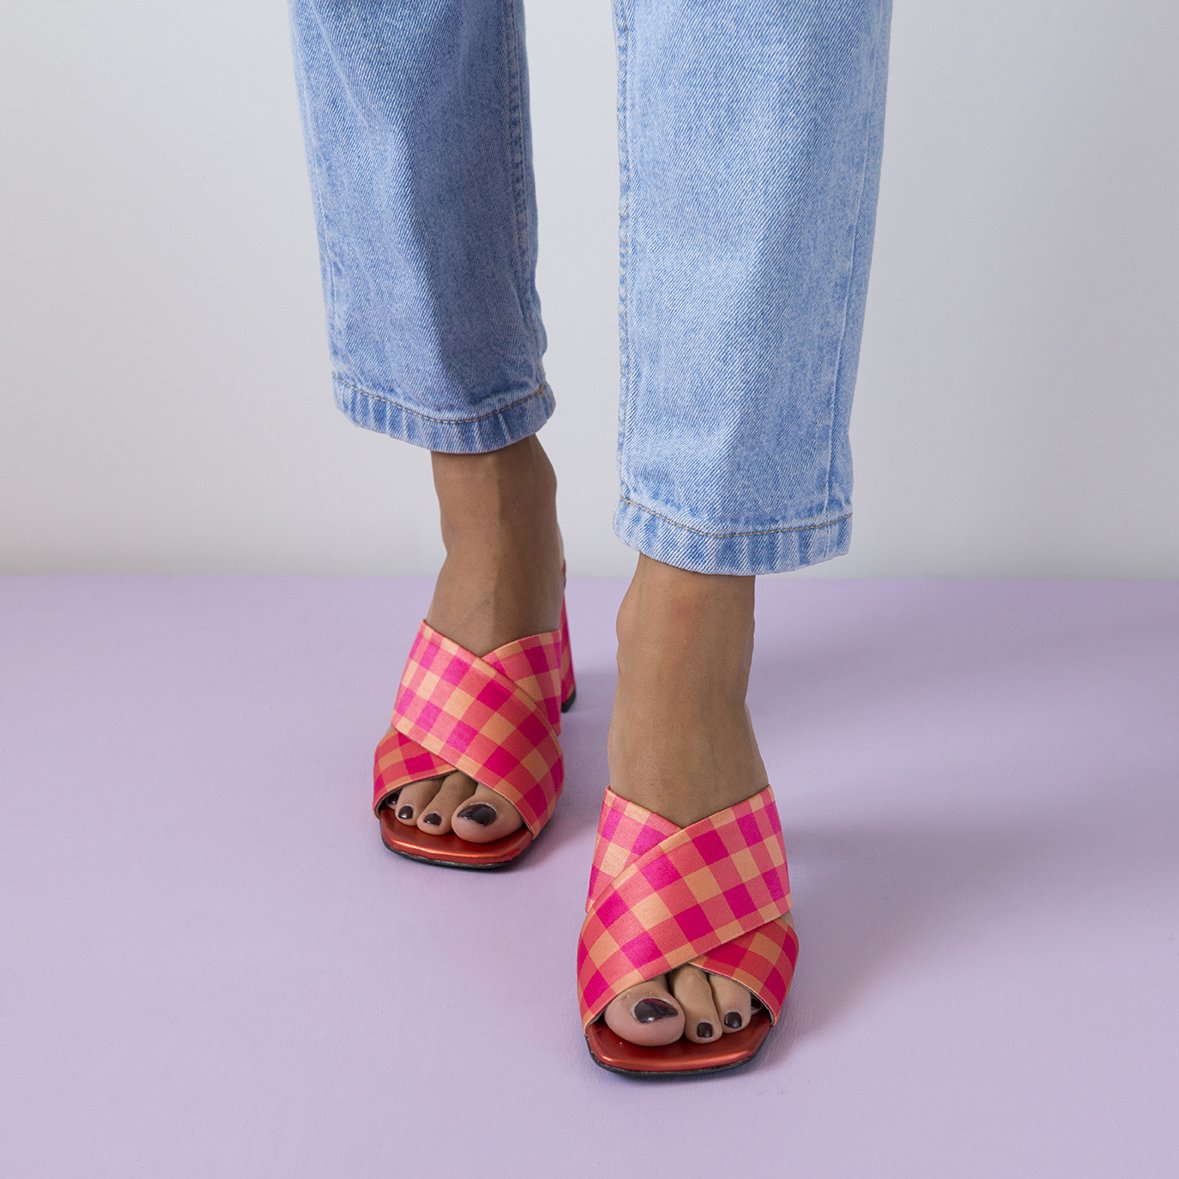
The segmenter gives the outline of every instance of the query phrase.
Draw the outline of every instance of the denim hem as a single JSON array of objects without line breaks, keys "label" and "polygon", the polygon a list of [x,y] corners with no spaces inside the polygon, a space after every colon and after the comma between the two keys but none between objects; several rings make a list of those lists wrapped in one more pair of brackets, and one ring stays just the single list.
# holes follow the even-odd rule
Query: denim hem
[{"label": "denim hem", "polygon": [[849,551],[851,534],[851,512],[829,520],[745,531],[721,532],[707,530],[672,519],[624,497],[619,500],[613,523],[615,534],[627,545],[657,560],[680,568],[703,573],[743,575],[791,571],[842,555]]},{"label": "denim hem", "polygon": [[498,450],[537,432],[555,410],[555,397],[547,382],[542,381],[536,390],[497,409],[471,418],[449,419],[430,416],[391,399],[385,395],[356,387],[337,374],[333,376],[333,388],[337,407],[356,425],[397,438],[417,446],[443,453],[480,453]]}]

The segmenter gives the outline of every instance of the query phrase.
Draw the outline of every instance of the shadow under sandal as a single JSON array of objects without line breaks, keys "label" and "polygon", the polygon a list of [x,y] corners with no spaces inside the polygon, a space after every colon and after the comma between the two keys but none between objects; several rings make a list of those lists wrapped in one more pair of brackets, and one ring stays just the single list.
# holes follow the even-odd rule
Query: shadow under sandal
[{"label": "shadow under sandal", "polygon": [[[374,808],[386,848],[415,859],[453,867],[492,868],[511,863],[529,848],[553,814],[562,786],[565,769],[559,739],[561,716],[573,703],[575,688],[564,599],[558,629],[516,639],[480,657],[421,621],[400,684],[390,726],[374,752]],[[412,782],[443,776],[457,769],[505,798],[519,811],[525,826],[491,843],[472,843],[452,833],[433,835],[397,821],[392,809],[396,791]]]},{"label": "shadow under sandal", "polygon": [[[591,1056],[600,1066],[626,1074],[698,1074],[733,1068],[754,1058],[779,1016],[791,983],[799,945],[795,932],[785,919],[792,902],[779,814],[769,785],[756,795],[683,828],[607,789],[600,817],[585,920],[578,947],[578,987],[583,1027]],[[760,1003],[746,1027],[703,1044],[681,1039],[669,1045],[650,1047],[630,1043],[613,1032],[601,1017],[609,1003],[626,990],[689,963],[745,986]]]}]

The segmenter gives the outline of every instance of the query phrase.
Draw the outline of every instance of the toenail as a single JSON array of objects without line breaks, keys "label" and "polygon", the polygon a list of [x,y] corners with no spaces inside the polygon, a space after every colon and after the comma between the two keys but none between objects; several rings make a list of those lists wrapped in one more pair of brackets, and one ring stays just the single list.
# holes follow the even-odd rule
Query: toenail
[{"label": "toenail", "polygon": [[713,1029],[711,1023],[702,1020],[697,1026],[696,1033],[699,1038],[705,1039],[713,1037]]},{"label": "toenail", "polygon": [[386,804],[389,805],[395,804],[401,793],[403,788],[399,787],[389,794],[386,800]]},{"label": "toenail", "polygon": [[729,1011],[724,1017],[724,1023],[727,1028],[734,1029],[739,1029],[742,1025],[742,1017],[737,1011]]},{"label": "toenail", "polygon": [[442,819],[441,815],[435,812],[429,812],[424,817],[423,821],[427,824],[435,826],[441,825]]},{"label": "toenail", "polygon": [[635,1005],[633,1012],[636,1019],[641,1023],[647,1024],[663,1018],[675,1016],[678,1012],[670,1004],[658,999],[644,998]]},{"label": "toenail", "polygon": [[470,820],[485,827],[494,822],[498,816],[495,808],[485,803],[478,803],[470,806],[459,812],[459,817]]},{"label": "toenail", "polygon": [[407,820],[413,818],[413,807],[407,804],[399,809],[397,813],[397,817],[403,820]]}]

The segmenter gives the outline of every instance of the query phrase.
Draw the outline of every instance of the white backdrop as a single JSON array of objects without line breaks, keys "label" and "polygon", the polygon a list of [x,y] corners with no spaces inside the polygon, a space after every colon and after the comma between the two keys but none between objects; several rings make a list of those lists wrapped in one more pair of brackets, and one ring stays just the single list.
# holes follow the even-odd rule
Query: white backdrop
[{"label": "white backdrop", "polygon": [[[433,570],[440,555],[425,452],[351,425],[332,404],[311,213],[282,3],[42,0],[8,7],[0,47],[0,250],[0,571],[390,572]],[[1179,8],[1169,0],[999,0],[983,5],[931,0],[896,0],[879,228],[853,428],[855,483],[852,553],[795,576],[1179,576],[1179,423],[1175,355],[1179,253]],[[613,39],[608,1],[529,0],[527,12],[540,228],[539,288],[551,342],[545,363],[560,406],[542,436],[562,475],[563,524],[572,573],[625,573],[634,561],[609,528],[615,495],[617,176]]]}]

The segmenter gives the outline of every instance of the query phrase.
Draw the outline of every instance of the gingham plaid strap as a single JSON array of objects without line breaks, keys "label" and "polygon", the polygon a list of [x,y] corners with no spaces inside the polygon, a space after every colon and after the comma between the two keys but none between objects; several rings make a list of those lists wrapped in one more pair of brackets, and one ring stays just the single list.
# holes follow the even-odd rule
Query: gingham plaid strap
[{"label": "gingham plaid strap", "polygon": [[563,764],[558,737],[560,722],[561,630],[513,641],[481,657],[439,633],[423,620],[415,638],[398,691],[390,728],[376,750],[374,773],[374,812],[397,786],[457,769],[505,797],[515,806],[535,836],[551,816],[563,783]]},{"label": "gingham plaid strap", "polygon": [[776,1020],[788,989],[798,948],[793,929],[782,920],[790,908],[790,887],[779,816],[769,785],[756,796],[683,828],[607,790],[601,814],[586,916],[579,943],[578,978],[583,1024],[587,1027],[617,994],[688,962],[739,981],[759,997]]}]

